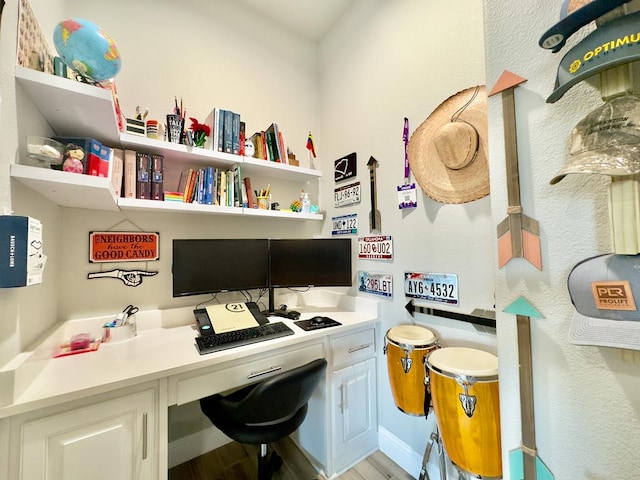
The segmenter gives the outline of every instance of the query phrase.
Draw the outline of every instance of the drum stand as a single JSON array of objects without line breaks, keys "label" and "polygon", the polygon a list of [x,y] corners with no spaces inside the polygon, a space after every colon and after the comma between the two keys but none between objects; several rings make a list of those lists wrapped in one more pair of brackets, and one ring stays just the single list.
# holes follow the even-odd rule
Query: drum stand
[{"label": "drum stand", "polygon": [[427,466],[431,453],[434,442],[437,445],[440,471],[440,480],[447,480],[446,463],[446,456],[443,443],[439,433],[438,427],[436,425],[436,430],[430,434],[430,438],[425,450],[422,466],[419,478],[419,480],[430,480],[427,470]]}]

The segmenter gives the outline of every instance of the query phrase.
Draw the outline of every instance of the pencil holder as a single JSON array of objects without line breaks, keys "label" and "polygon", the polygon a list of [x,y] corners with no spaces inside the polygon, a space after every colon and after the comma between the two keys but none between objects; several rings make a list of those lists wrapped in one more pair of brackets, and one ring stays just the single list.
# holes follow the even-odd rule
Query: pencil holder
[{"label": "pencil holder", "polygon": [[116,343],[125,341],[135,337],[137,334],[137,330],[136,326],[135,321],[119,326],[113,326],[115,327],[105,326],[103,328],[103,333],[102,342]]},{"label": "pencil holder", "polygon": [[270,210],[270,198],[267,196],[259,196],[257,197],[257,201],[258,209]]},{"label": "pencil holder", "polygon": [[184,125],[184,119],[176,114],[167,114],[167,131],[168,141],[174,143],[181,143],[182,134]]}]

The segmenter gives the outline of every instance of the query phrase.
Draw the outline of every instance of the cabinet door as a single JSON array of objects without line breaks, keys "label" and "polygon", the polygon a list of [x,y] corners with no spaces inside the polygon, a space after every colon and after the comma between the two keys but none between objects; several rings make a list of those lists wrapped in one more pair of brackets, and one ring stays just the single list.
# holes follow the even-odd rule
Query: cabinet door
[{"label": "cabinet door", "polygon": [[332,424],[334,473],[349,467],[377,447],[377,428],[376,375],[375,357],[334,372],[332,379]]},{"label": "cabinet door", "polygon": [[75,480],[83,478],[94,480],[145,480],[157,477],[157,467],[155,433],[155,397],[153,389],[103,402],[87,407],[30,421],[22,426],[22,445],[20,462],[21,480]]}]

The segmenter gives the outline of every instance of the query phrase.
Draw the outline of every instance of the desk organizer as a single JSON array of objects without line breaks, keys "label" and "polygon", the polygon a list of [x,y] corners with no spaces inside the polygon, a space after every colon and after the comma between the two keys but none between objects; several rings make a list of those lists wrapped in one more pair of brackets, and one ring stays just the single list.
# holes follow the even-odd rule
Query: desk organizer
[{"label": "desk organizer", "polygon": [[116,326],[112,327],[107,326],[103,327],[103,333],[102,342],[108,342],[113,343],[122,342],[134,338],[137,334],[137,330],[135,322],[131,322],[120,326]]}]

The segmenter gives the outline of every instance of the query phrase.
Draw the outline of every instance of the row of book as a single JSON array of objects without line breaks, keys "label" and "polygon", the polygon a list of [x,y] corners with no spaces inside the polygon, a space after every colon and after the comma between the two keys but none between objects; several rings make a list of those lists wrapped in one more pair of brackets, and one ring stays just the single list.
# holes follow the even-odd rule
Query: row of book
[{"label": "row of book", "polygon": [[273,123],[265,130],[256,132],[249,137],[248,141],[253,144],[254,148],[253,157],[266,160],[280,163],[289,164],[289,153],[284,135],[279,129],[277,123]]},{"label": "row of book", "polygon": [[241,155],[245,155],[245,123],[241,121],[240,114],[229,110],[214,108],[205,119],[205,124],[210,127],[210,134],[205,143],[205,148],[211,149],[215,151]]},{"label": "row of book", "polygon": [[[229,110],[214,108],[205,119],[205,123],[210,127],[211,133],[205,143],[205,148],[211,149],[215,151],[245,156],[246,127],[239,114]],[[247,140],[254,145],[253,157],[270,161],[289,164],[289,154],[286,143],[285,137],[276,123],[272,123],[267,129],[256,132]]]},{"label": "row of book", "polygon": [[177,192],[165,192],[165,200],[210,205],[251,208],[255,208],[255,196],[251,186],[250,178],[242,176],[239,163],[232,168],[225,169],[210,166],[197,169],[191,168],[184,170],[181,174]]},{"label": "row of book", "polygon": [[113,160],[112,183],[117,197],[155,200],[164,200],[164,156],[160,154],[152,154],[130,150],[113,149]]}]

